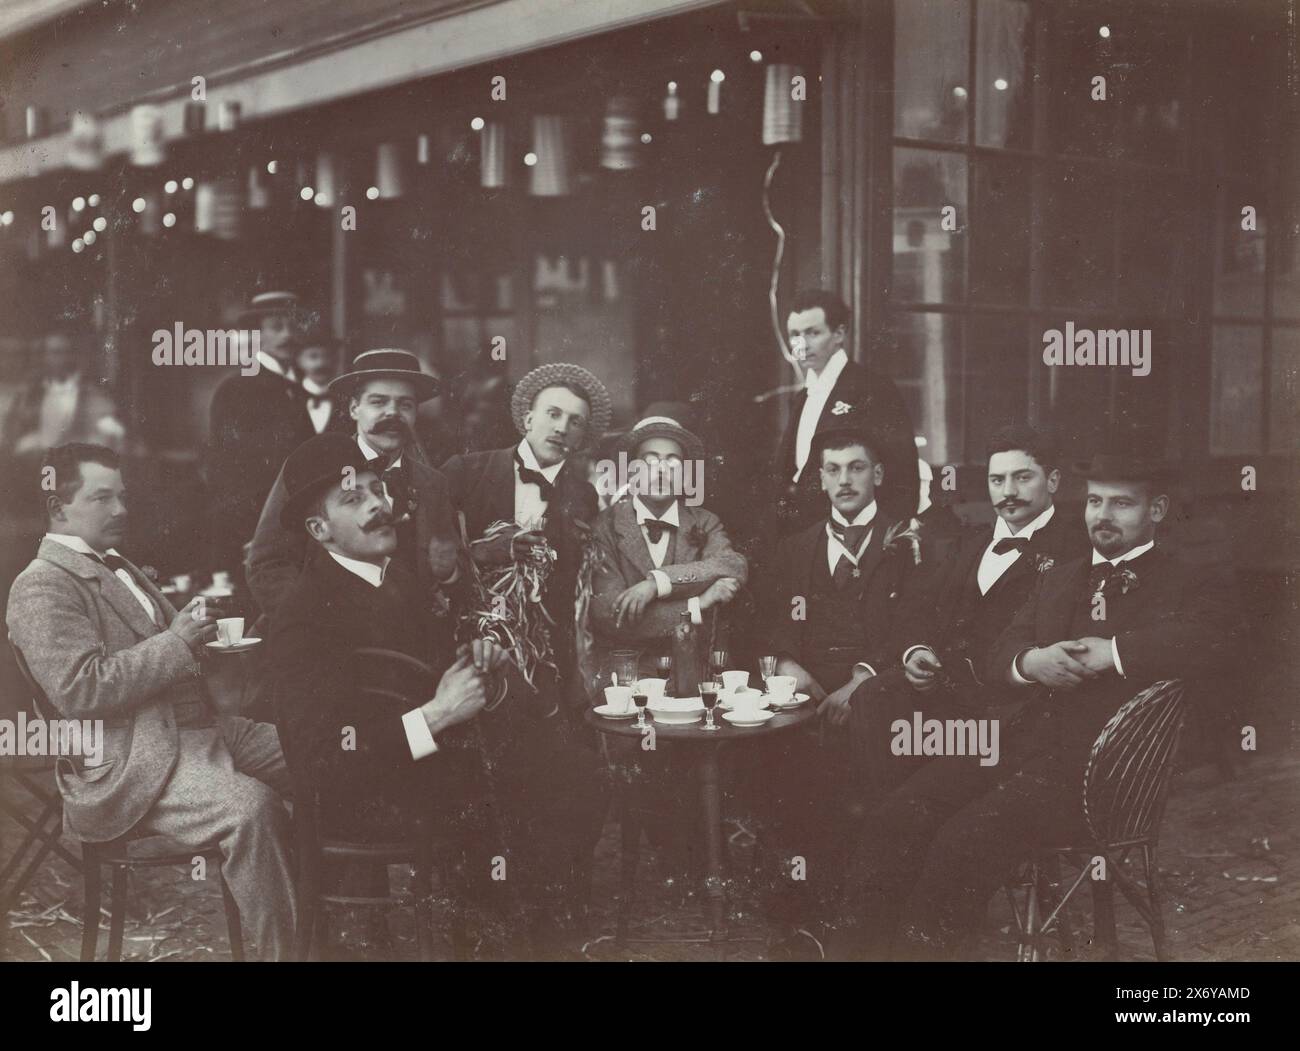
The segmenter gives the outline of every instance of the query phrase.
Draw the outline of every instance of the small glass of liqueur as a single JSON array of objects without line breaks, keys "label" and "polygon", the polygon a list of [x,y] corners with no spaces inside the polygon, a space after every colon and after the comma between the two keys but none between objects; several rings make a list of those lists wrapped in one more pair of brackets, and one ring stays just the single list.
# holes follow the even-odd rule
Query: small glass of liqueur
[{"label": "small glass of liqueur", "polygon": [[759,659],[760,676],[763,684],[763,693],[768,692],[767,682],[768,678],[775,674],[778,659],[774,656],[761,656]]},{"label": "small glass of liqueur", "polygon": [[715,731],[719,729],[714,720],[714,711],[721,688],[717,682],[707,682],[699,684],[700,695],[706,712],[706,719],[702,731]]},{"label": "small glass of liqueur", "polygon": [[638,689],[633,694],[633,701],[638,713],[636,726],[640,729],[648,728],[645,719],[646,707],[648,703],[648,694],[643,691]]}]

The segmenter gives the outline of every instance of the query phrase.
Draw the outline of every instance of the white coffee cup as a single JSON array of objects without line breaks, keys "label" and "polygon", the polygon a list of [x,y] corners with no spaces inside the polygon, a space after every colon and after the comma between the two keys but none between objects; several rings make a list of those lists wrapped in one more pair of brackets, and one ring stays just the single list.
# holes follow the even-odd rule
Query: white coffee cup
[{"label": "white coffee cup", "polygon": [[192,584],[192,577],[186,573],[172,577],[172,582],[178,591],[183,593],[187,593],[191,590]]},{"label": "white coffee cup", "polygon": [[234,646],[243,639],[245,621],[243,617],[219,618],[217,622],[218,640],[224,646]]},{"label": "white coffee cup", "polygon": [[604,688],[604,693],[606,704],[617,712],[626,712],[633,709],[633,691],[631,687],[613,686]]},{"label": "white coffee cup", "polygon": [[664,695],[667,683],[666,679],[650,677],[638,680],[636,686],[639,691],[643,693],[650,699],[655,699]]},{"label": "white coffee cup", "polygon": [[213,573],[212,587],[218,589],[229,589],[231,586],[231,580],[230,573],[226,571],[218,571]]},{"label": "white coffee cup", "polygon": [[793,696],[797,680],[794,676],[774,676],[767,678],[768,693],[774,698],[780,700],[787,700]]},{"label": "white coffee cup", "polygon": [[748,687],[749,676],[749,672],[745,671],[733,671],[722,671],[722,679],[725,690],[730,692],[734,692]]}]

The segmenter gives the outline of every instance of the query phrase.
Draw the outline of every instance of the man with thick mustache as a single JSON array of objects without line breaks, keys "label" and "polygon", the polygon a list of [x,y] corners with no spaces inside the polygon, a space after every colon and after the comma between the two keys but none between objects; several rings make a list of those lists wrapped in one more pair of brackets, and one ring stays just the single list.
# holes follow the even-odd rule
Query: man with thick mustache
[{"label": "man with thick mustache", "polygon": [[[950,555],[923,567],[893,629],[892,651],[901,661],[863,684],[851,699],[851,728],[877,791],[890,791],[930,759],[924,756],[896,756],[891,748],[893,722],[921,710],[926,718],[967,718],[975,714],[994,715],[1006,701],[1004,685],[984,683],[978,672],[990,648],[1032,592],[1039,573],[1088,551],[1087,535],[1074,516],[1067,516],[1053,504],[1061,479],[1056,448],[1050,438],[1026,426],[1012,426],[995,432],[988,445],[987,489],[997,517],[992,524],[963,530]],[[978,761],[973,756],[954,761]]]},{"label": "man with thick mustache", "polygon": [[1189,687],[1231,672],[1240,628],[1230,570],[1218,565],[1193,567],[1156,540],[1156,528],[1169,512],[1167,472],[1124,452],[1106,452],[1075,468],[1088,484],[1084,521],[1093,546],[1090,555],[1059,564],[1040,576],[1033,593],[992,648],[981,677],[1025,698],[1023,709],[1004,735],[1000,765],[928,763],[870,813],[864,827],[847,906],[858,922],[843,944],[844,954],[877,958],[891,953],[918,958],[964,957],[972,949],[988,899],[1006,882],[1035,846],[1087,836],[1082,813],[1082,774],[1097,734],[1123,704],[1159,680],[1182,679]]},{"label": "man with thick mustache", "polygon": [[[397,557],[410,570],[430,597],[455,582],[458,576],[458,529],[447,481],[441,472],[424,463],[413,439],[417,405],[437,395],[437,381],[422,372],[418,358],[406,350],[380,349],[358,354],[350,371],[329,382],[330,397],[347,403],[349,415],[356,425],[355,442],[367,461],[375,463],[386,497],[390,500],[398,535]],[[301,529],[284,529],[282,515],[287,494],[282,473],[266,500],[250,550],[247,573],[254,597],[271,622],[301,569],[309,549],[308,538]]]}]

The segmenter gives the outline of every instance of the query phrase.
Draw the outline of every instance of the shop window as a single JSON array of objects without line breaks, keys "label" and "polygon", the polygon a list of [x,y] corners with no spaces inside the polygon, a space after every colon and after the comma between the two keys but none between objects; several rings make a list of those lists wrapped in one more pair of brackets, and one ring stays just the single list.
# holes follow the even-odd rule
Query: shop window
[{"label": "shop window", "polygon": [[977,14],[975,92],[976,142],[981,145],[1029,150],[1032,144],[1032,86],[1028,65],[1031,52],[1031,22],[1029,5],[1022,0],[979,0]]},{"label": "shop window", "polygon": [[1262,452],[1263,435],[1261,413],[1263,401],[1262,330],[1260,326],[1215,325],[1212,339],[1210,409],[1210,450],[1215,456]]},{"label": "shop window", "polygon": [[969,4],[964,0],[913,0],[895,5],[895,135],[902,137],[944,142],[963,142],[967,140],[968,108],[971,91],[968,67],[969,31]]},{"label": "shop window", "polygon": [[962,155],[930,150],[896,149],[895,154],[894,188],[895,200],[893,247],[895,295],[904,302],[947,303],[964,299],[964,263],[966,235],[967,161]]}]

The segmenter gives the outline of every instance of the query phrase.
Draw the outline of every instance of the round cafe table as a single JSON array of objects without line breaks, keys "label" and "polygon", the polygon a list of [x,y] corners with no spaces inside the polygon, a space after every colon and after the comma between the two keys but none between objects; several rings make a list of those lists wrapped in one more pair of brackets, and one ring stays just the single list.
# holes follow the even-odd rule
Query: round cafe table
[{"label": "round cafe table", "polygon": [[706,732],[703,715],[696,723],[684,725],[655,723],[652,713],[646,712],[647,728],[638,728],[636,718],[615,720],[602,717],[593,710],[586,711],[585,721],[601,733],[611,737],[640,738],[653,726],[656,748],[662,742],[692,750],[699,784],[705,831],[706,891],[709,901],[710,926],[714,935],[722,929],[724,920],[722,797],[718,758],[720,746],[744,747],[747,742],[793,731],[815,717],[816,705],[810,701],[795,709],[778,713],[760,726],[736,727],[722,718],[722,707],[715,709],[715,720],[719,729]]}]

